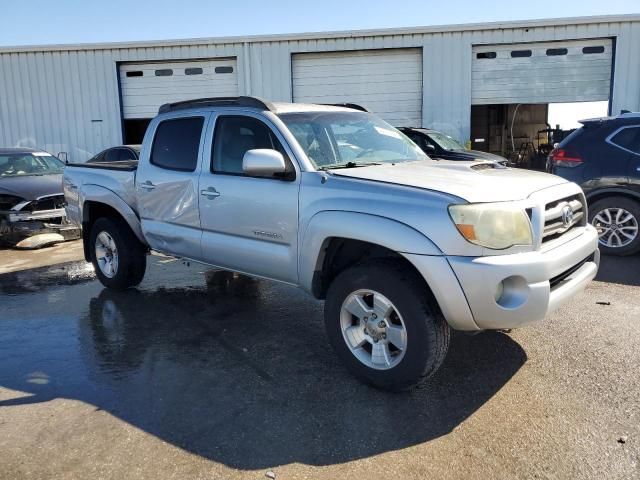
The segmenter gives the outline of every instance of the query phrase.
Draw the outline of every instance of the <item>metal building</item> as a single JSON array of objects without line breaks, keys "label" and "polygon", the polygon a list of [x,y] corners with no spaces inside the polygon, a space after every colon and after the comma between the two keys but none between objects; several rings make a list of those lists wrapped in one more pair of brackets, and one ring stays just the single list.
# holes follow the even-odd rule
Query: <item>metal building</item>
[{"label": "metal building", "polygon": [[82,161],[108,146],[139,142],[149,121],[163,102],[206,96],[256,95],[274,101],[297,101],[326,103],[344,101],[361,103],[397,126],[426,126],[443,130],[464,142],[480,135],[497,144],[505,141],[493,125],[516,104],[538,106],[556,102],[609,101],[609,111],[640,110],[640,15],[609,16],[362,31],[124,43],[0,48],[0,146],[37,146],[53,153],[67,152],[71,161]]}]

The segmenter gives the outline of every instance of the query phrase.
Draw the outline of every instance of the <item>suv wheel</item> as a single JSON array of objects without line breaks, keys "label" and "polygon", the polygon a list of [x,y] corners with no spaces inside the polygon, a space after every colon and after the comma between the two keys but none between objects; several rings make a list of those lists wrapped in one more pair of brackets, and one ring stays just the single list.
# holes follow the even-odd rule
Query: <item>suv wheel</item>
[{"label": "suv wheel", "polygon": [[417,275],[402,265],[386,261],[372,261],[348,269],[339,274],[330,286],[325,306],[325,323],[330,342],[337,354],[353,374],[361,380],[376,387],[391,390],[404,390],[423,382],[439,368],[447,353],[450,335],[450,328],[443,317],[437,304],[424,283]]},{"label": "suv wheel", "polygon": [[91,258],[97,277],[104,286],[117,290],[124,290],[130,287],[138,285],[143,279],[146,268],[146,249],[135,236],[128,225],[123,220],[108,218],[99,218],[92,226],[89,242]]},{"label": "suv wheel", "polygon": [[609,197],[594,202],[589,209],[589,220],[598,231],[600,247],[603,253],[614,255],[630,255],[640,251],[640,203],[624,197]]}]

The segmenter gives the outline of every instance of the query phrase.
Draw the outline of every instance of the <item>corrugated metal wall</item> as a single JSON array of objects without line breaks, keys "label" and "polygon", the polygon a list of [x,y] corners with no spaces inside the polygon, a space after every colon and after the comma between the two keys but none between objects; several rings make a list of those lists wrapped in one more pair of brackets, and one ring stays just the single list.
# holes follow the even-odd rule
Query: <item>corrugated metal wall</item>
[{"label": "corrugated metal wall", "polygon": [[0,52],[0,146],[37,146],[53,153],[68,151],[72,161],[82,161],[97,151],[122,142],[120,104],[117,76],[117,62],[226,57],[238,58],[239,93],[256,95],[276,101],[290,101],[292,97],[291,74],[291,53],[408,47],[423,48],[423,125],[443,130],[463,141],[469,139],[470,131],[472,45],[550,41],[609,37],[616,38],[615,72],[613,88],[612,112],[622,109],[640,110],[640,21],[607,21],[609,22],[505,28],[489,27],[447,32],[382,34],[376,35],[353,32],[344,37],[336,37],[273,41],[252,40],[246,42],[216,43],[154,47],[118,48],[102,48],[93,50],[21,51]]}]

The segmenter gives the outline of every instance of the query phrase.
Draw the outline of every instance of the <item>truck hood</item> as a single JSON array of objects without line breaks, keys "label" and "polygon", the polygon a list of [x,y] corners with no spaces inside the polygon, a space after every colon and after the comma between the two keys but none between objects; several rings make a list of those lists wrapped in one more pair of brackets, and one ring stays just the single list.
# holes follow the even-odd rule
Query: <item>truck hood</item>
[{"label": "truck hood", "polygon": [[470,202],[495,202],[527,199],[533,192],[568,182],[562,178],[549,174],[505,167],[487,162],[445,161],[424,160],[420,161],[331,170],[333,175],[408,186],[436,191],[456,196]]},{"label": "truck hood", "polygon": [[35,200],[43,196],[61,194],[63,193],[62,182],[62,174],[48,174],[44,175],[26,175],[6,177],[0,177],[0,194],[13,195],[21,198],[25,200]]},{"label": "truck hood", "polygon": [[508,162],[505,158],[499,156],[491,153],[474,150],[466,150],[459,149],[455,150],[451,150],[447,151],[440,155],[431,155],[431,157],[440,157],[445,159],[474,161],[479,160],[484,160],[498,162]]}]

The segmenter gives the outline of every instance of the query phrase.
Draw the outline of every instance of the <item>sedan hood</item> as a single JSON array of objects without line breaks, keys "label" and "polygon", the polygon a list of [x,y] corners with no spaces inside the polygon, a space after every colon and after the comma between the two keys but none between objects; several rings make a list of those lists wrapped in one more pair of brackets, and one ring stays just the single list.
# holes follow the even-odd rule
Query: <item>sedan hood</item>
[{"label": "sedan hood", "polygon": [[17,196],[27,200],[35,200],[40,197],[50,195],[63,194],[62,181],[62,174],[51,174],[47,175],[28,175],[9,177],[0,177],[0,194],[11,195]]},{"label": "sedan hood", "polygon": [[424,160],[420,161],[352,168],[330,170],[335,175],[408,186],[436,191],[456,196],[470,202],[495,202],[527,199],[533,192],[568,182],[562,178],[553,175],[520,169],[502,167],[494,163],[484,162],[449,161]]}]

